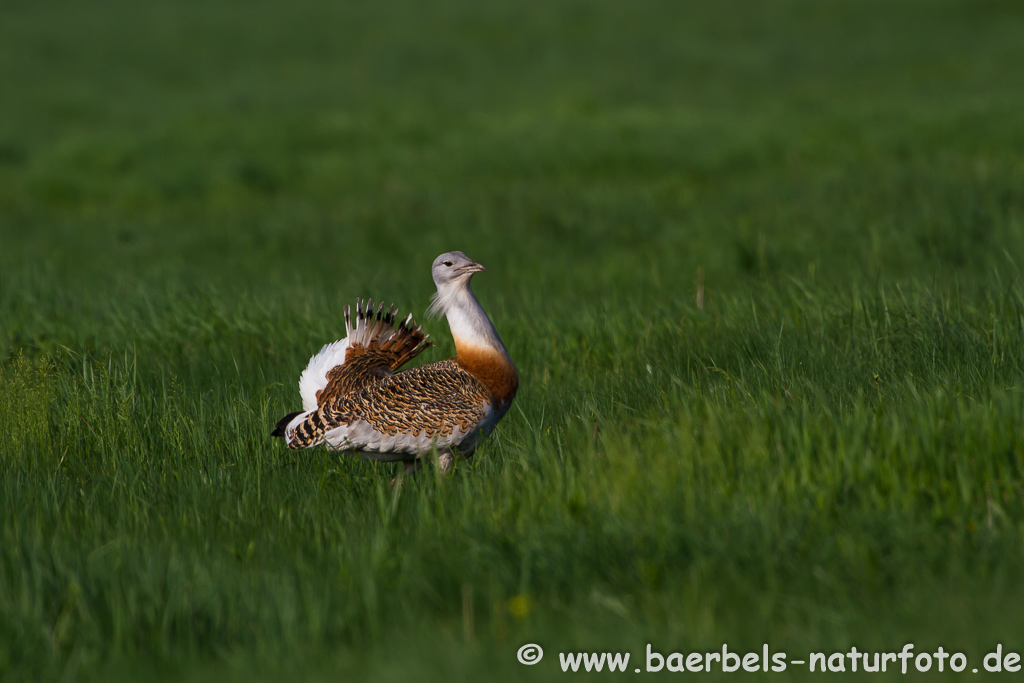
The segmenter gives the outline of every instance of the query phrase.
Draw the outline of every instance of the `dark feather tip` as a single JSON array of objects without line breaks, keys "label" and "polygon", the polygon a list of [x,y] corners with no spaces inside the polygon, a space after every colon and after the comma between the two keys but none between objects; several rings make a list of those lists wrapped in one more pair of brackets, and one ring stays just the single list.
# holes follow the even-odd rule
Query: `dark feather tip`
[{"label": "dark feather tip", "polygon": [[285,438],[285,431],[287,426],[296,416],[301,414],[301,410],[296,412],[290,413],[281,419],[276,425],[274,429],[271,433],[271,437],[278,437]]}]

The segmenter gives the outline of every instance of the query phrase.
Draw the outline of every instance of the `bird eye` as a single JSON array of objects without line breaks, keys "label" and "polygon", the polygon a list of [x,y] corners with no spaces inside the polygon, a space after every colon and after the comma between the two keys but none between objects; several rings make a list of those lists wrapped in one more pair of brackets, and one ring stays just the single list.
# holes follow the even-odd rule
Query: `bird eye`
[{"label": "bird eye", "polygon": [[443,265],[447,267],[451,267],[453,265],[451,261],[445,261],[444,260]]}]

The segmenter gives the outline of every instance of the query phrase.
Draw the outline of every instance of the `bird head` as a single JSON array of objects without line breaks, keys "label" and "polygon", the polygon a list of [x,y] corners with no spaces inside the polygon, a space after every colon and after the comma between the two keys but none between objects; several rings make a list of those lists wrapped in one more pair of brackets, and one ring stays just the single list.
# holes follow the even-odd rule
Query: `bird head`
[{"label": "bird head", "polygon": [[428,310],[428,315],[433,316],[439,315],[446,310],[448,305],[458,297],[460,292],[469,290],[469,284],[473,274],[486,270],[483,266],[471,260],[462,251],[454,251],[440,254],[435,260],[432,267],[432,276],[438,291],[432,296],[432,303]]},{"label": "bird head", "polygon": [[486,270],[483,266],[471,260],[462,251],[454,251],[440,254],[433,263],[432,276],[436,286],[440,289],[459,281],[468,282],[474,273]]}]

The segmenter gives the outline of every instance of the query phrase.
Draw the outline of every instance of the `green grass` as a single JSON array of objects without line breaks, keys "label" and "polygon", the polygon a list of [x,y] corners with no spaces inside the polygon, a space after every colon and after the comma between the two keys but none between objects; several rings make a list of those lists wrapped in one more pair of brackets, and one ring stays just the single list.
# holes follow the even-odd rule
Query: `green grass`
[{"label": "green grass", "polygon": [[[1024,11],[1005,0],[708,2],[386,3],[33,3],[14,0],[0,8],[0,676],[3,680],[508,680],[561,678],[557,652],[594,650],[659,651],[772,650],[799,654],[850,650],[963,650],[974,667],[995,644],[1024,653],[1024,117]],[[392,491],[393,467],[315,450],[295,456],[267,435],[278,417],[298,406],[297,378],[310,354],[342,333],[341,307],[361,295],[392,301],[421,318],[433,287],[427,272],[436,253],[460,248],[489,268],[474,284],[520,370],[522,386],[514,407],[477,456],[444,481],[429,469]],[[524,642],[542,643],[546,659],[526,670],[514,656]],[[445,321],[424,321],[438,343],[431,360],[453,352]]]}]

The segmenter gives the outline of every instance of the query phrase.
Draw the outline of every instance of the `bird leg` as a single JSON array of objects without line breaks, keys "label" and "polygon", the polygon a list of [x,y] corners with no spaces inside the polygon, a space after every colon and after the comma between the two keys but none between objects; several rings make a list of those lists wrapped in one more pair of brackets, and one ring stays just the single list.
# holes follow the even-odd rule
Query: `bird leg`
[{"label": "bird leg", "polygon": [[455,457],[450,451],[445,451],[443,452],[439,452],[437,461],[438,467],[442,476],[448,475],[454,465]]},{"label": "bird leg", "polygon": [[[449,450],[438,452],[437,461],[437,465],[442,476],[447,476],[451,471],[454,465],[455,459],[455,455]],[[402,479],[415,473],[421,466],[423,462],[423,458],[419,457],[417,459],[404,463],[403,469],[399,475],[392,479],[391,486],[393,488],[399,485]]]},{"label": "bird leg", "polygon": [[412,461],[403,463],[403,468],[399,475],[392,479],[390,486],[394,488],[399,485],[402,479],[415,473],[421,465],[421,461],[418,458]]}]

